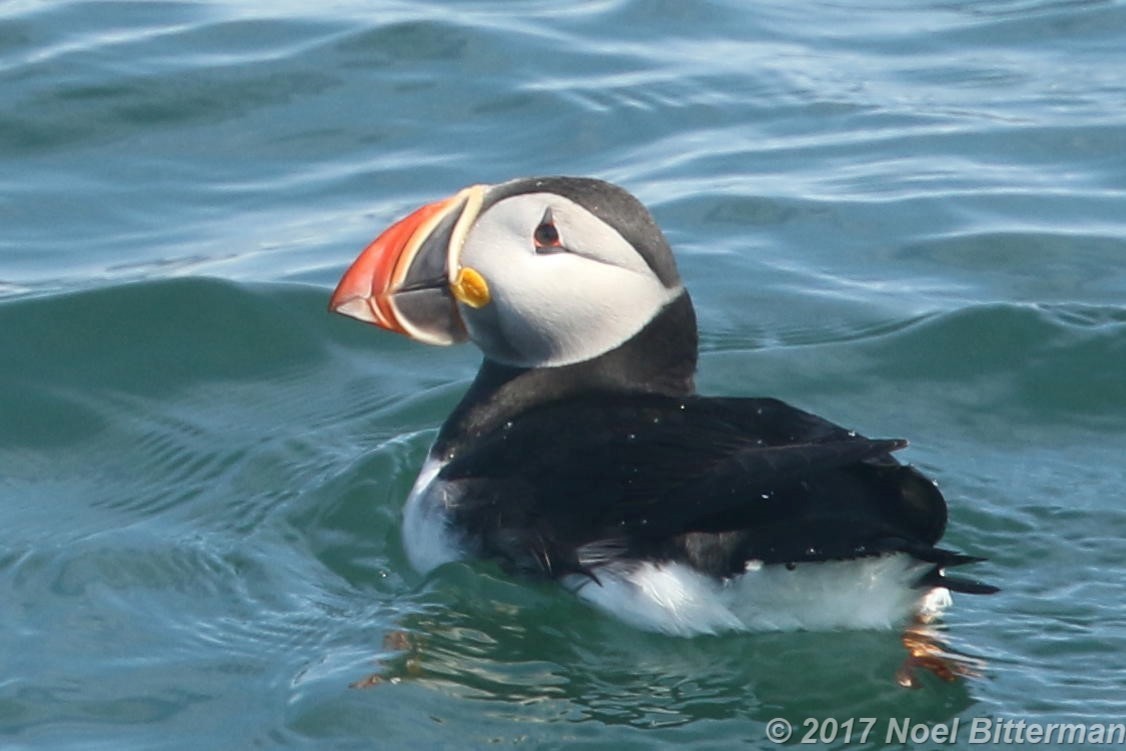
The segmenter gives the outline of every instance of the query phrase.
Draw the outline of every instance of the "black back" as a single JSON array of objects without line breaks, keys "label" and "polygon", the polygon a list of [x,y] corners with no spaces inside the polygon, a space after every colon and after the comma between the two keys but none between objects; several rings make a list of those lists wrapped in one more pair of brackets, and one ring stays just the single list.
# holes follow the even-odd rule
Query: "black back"
[{"label": "black back", "polygon": [[578,550],[587,544],[614,550],[622,557],[684,559],[712,575],[727,576],[742,571],[749,559],[778,563],[846,558],[904,549],[926,558],[945,529],[946,505],[934,485],[914,470],[897,464],[887,453],[906,444],[897,440],[869,440],[773,399],[717,399],[597,393],[534,407],[479,438],[471,451],[456,456],[439,475],[454,487],[456,521],[490,554],[519,569],[541,569],[555,575],[583,570]]}]

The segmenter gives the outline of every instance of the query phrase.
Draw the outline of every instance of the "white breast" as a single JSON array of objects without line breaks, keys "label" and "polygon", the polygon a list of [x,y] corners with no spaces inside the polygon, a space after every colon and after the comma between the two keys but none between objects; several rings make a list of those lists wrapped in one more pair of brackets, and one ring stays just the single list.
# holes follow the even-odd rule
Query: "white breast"
[{"label": "white breast", "polygon": [[403,544],[413,567],[421,573],[426,573],[441,565],[464,557],[464,552],[458,543],[456,534],[451,530],[448,509],[451,500],[442,484],[434,481],[445,462],[431,455],[425,462],[405,503],[403,525]]}]

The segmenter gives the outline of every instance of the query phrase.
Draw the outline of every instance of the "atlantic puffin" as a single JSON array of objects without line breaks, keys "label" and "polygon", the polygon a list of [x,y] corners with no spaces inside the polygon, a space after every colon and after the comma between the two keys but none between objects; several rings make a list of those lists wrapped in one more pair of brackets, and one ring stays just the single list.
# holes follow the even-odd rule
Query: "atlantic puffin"
[{"label": "atlantic puffin", "polygon": [[982,560],[936,546],[947,524],[947,504],[932,480],[892,457],[907,441],[869,438],[775,399],[700,396],[694,388],[698,344],[695,312],[669,244],[646,208],[628,191],[600,179],[545,176],[471,187],[414,211],[377,237],[346,271],[331,298],[330,310],[433,345],[472,341],[484,355],[479,373],[440,430],[405,504],[402,539],[411,562],[422,573],[459,558],[491,558],[510,571],[556,580],[580,598],[642,629],[684,636],[744,630],[890,628],[946,606],[951,591],[986,595],[996,587],[945,573],[948,568]]}]

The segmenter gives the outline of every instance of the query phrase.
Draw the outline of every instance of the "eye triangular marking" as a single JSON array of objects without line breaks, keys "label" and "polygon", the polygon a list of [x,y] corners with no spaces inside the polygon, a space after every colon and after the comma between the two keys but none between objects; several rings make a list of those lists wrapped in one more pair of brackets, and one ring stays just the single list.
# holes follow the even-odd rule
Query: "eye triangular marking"
[{"label": "eye triangular marking", "polygon": [[545,251],[550,252],[563,249],[558,230],[554,223],[551,209],[549,206],[545,211],[543,216],[533,233],[533,240],[537,251]]}]

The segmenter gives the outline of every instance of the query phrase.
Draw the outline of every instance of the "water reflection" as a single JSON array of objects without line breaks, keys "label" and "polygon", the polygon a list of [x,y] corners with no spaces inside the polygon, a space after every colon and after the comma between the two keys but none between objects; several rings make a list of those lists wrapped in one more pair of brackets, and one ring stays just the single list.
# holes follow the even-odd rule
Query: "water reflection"
[{"label": "water reflection", "polygon": [[[938,625],[916,624],[902,635],[890,632],[768,633],[682,639],[640,632],[594,612],[550,588],[537,589],[465,566],[450,566],[426,585],[427,613],[404,618],[401,629],[389,629],[377,670],[352,685],[385,690],[384,683],[412,682],[486,704],[489,712],[518,715],[532,705],[546,720],[654,729],[677,727],[708,721],[738,720],[764,723],[775,717],[885,717],[910,715],[915,721],[945,722],[972,706],[971,683],[984,666],[981,660],[956,652],[945,645]],[[904,690],[906,684],[923,690]]]}]

